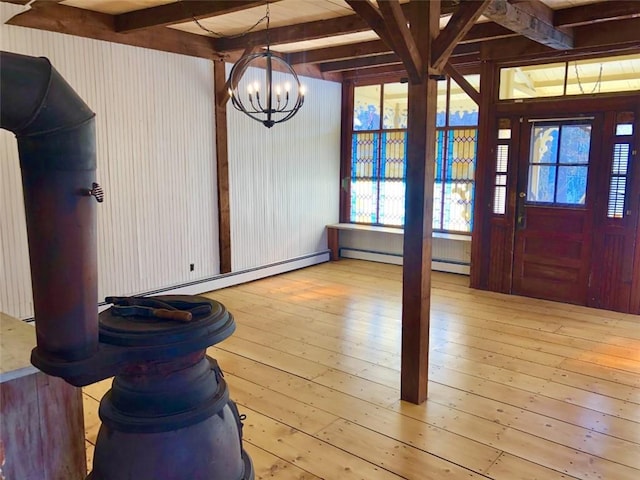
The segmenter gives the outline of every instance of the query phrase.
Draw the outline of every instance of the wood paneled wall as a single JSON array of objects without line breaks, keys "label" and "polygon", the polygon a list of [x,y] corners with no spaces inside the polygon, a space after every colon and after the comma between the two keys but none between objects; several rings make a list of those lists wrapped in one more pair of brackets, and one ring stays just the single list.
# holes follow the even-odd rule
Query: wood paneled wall
[{"label": "wood paneled wall", "polygon": [[[0,24],[3,49],[19,53],[47,57],[97,115],[98,181],[105,190],[105,202],[98,207],[99,251],[99,295],[128,294],[160,288],[213,275],[218,272],[216,172],[213,130],[213,75],[211,62],[207,60]],[[16,141],[9,132],[2,131],[0,139],[0,309],[16,317],[32,316],[30,280],[23,201]],[[20,11],[20,7],[1,3],[2,20]]]},{"label": "wood paneled wall", "polygon": [[[99,296],[122,295],[156,290],[213,277],[219,273],[218,221],[214,110],[213,66],[209,60],[4,25],[0,25],[1,49],[19,53],[47,57],[97,114],[98,180],[105,190],[106,200],[98,209]],[[243,270],[326,250],[325,225],[338,222],[341,87],[338,83],[303,78],[308,94],[303,108],[292,121],[268,129],[228,106],[232,270]],[[32,300],[20,172],[15,139],[9,132],[0,132],[0,309],[21,319],[32,316]],[[25,8],[0,2],[0,20],[5,21]]]},{"label": "wood paneled wall", "polygon": [[341,107],[341,84],[306,78],[300,81],[306,86],[307,93],[304,105],[293,119],[268,129],[227,104],[227,113],[231,224],[232,270],[236,271],[327,249],[325,226],[338,222],[339,198]]}]

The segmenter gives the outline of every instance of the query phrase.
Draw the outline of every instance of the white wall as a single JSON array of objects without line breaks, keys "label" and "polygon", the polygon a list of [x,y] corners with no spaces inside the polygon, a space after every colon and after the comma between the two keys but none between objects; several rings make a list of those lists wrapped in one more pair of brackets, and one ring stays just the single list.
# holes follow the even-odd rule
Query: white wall
[{"label": "white wall", "polygon": [[[212,63],[207,60],[12,26],[3,23],[24,8],[0,2],[0,49],[50,58],[55,67],[97,114],[98,180],[105,190],[106,201],[98,207],[99,296],[121,295],[152,291],[207,279],[200,291],[251,279],[240,273],[235,280],[219,277],[219,261]],[[325,225],[337,222],[339,195],[340,84],[304,78],[308,93],[304,107],[293,120],[269,129],[228,107],[232,267],[234,272],[306,256],[306,260],[293,261],[287,266],[264,268],[262,276],[324,260],[328,255],[308,256],[326,250]],[[32,315],[32,306],[25,221],[16,143],[12,134],[0,130],[0,310],[22,319]],[[198,286],[189,286],[183,293],[198,293]],[[195,264],[195,272],[188,271],[190,263]]]},{"label": "white wall", "polygon": [[[106,201],[98,207],[99,251],[99,295],[129,294],[151,290],[214,275],[219,272],[216,181],[213,104],[213,75],[211,61],[13,26],[4,25],[0,26],[0,48],[18,53],[47,57],[97,115],[98,181],[105,189]],[[31,296],[25,221],[16,141],[9,132],[0,131],[0,298],[0,310],[17,317],[32,316]],[[14,5],[0,3],[0,18],[2,23],[23,9]],[[195,272],[189,272],[189,263],[195,263]]]},{"label": "white wall", "polygon": [[269,129],[236,110],[229,103],[227,116],[229,155],[232,267],[235,271],[327,249],[325,226],[337,222],[339,213],[340,124],[341,86],[337,83],[307,78],[300,78],[307,91],[304,105],[293,119]]}]

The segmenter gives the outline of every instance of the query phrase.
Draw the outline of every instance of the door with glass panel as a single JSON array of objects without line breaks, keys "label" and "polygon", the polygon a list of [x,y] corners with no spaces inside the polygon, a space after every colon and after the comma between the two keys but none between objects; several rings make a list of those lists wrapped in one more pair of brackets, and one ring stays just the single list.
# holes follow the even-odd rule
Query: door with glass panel
[{"label": "door with glass panel", "polygon": [[571,119],[523,119],[521,126],[520,162],[518,183],[512,288],[513,293],[577,304],[586,304],[590,270],[591,246],[592,204],[589,185],[594,154],[598,149],[597,133],[601,123],[597,117]]}]

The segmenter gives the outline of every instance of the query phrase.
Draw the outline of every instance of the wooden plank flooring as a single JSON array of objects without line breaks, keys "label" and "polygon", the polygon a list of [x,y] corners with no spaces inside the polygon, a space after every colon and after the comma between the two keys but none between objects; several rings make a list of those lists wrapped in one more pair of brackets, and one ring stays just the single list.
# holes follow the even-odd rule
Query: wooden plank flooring
[{"label": "wooden plank flooring", "polygon": [[[640,480],[640,317],[636,316],[468,289],[468,277],[433,272],[429,400],[420,406],[399,401],[401,267],[354,260],[340,260],[207,294],[222,303],[236,316],[237,333],[208,352],[220,362],[233,398],[245,414],[244,443],[254,461],[257,479],[299,480],[454,479],[539,480],[571,479]],[[97,414],[98,402],[111,383],[106,381],[84,388],[87,452],[90,463],[99,421]]]}]

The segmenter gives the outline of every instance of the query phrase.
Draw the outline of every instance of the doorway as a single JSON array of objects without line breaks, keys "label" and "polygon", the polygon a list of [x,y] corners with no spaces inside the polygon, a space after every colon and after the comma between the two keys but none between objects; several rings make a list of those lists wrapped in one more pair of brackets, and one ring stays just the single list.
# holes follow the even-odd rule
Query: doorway
[{"label": "doorway", "polygon": [[600,147],[597,132],[601,131],[602,116],[574,118],[523,118],[520,123],[520,140],[515,223],[512,292],[516,294],[565,302],[586,305],[588,295],[592,248],[593,199],[592,194],[595,190],[591,185],[596,155]]}]

